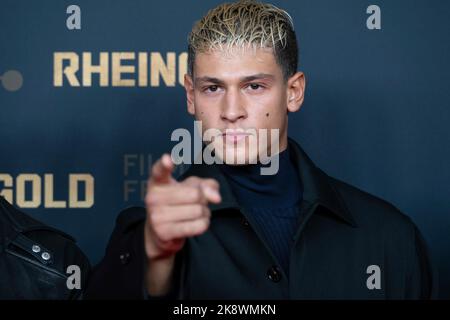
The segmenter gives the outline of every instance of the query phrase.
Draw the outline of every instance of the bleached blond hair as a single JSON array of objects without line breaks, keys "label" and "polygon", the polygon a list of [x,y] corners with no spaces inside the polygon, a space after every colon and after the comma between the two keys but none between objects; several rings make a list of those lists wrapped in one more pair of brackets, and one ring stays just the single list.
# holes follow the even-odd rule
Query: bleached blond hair
[{"label": "bleached blond hair", "polygon": [[237,49],[258,48],[268,48],[272,49],[277,62],[281,67],[285,79],[297,72],[298,54],[297,41],[291,16],[285,11],[273,5],[250,0],[242,0],[235,2],[222,4],[210,10],[205,16],[195,23],[188,38],[188,73],[192,76],[194,72],[194,63],[196,54],[219,50],[227,52]]}]

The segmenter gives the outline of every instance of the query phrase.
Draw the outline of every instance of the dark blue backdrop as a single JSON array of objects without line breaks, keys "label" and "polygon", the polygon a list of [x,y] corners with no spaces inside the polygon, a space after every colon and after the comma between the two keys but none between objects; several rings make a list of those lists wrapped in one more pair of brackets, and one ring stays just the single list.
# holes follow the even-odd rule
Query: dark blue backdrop
[{"label": "dark blue backdrop", "polygon": [[[324,1],[300,1],[273,1],[290,13],[294,20],[300,47],[300,70],[305,72],[307,80],[306,100],[300,112],[290,116],[290,136],[299,141],[315,162],[331,175],[344,180],[393,203],[417,222],[428,242],[440,273],[441,297],[450,298],[450,130],[448,123],[450,118],[449,25],[450,1]],[[126,154],[143,155],[154,159],[171,148],[170,135],[173,129],[181,127],[192,129],[192,119],[186,113],[183,86],[133,87],[99,87],[97,76],[93,76],[93,87],[53,86],[53,54],[60,51],[91,52],[96,63],[100,52],[159,52],[164,57],[167,52],[183,53],[186,49],[186,38],[192,23],[220,1],[33,1],[1,0],[0,5],[0,76],[9,70],[18,70],[24,79],[20,90],[10,91],[0,85],[0,174],[9,174],[14,180],[19,174],[36,173],[43,179],[45,173],[54,174],[54,199],[68,200],[68,175],[74,173],[89,173],[95,178],[94,205],[88,209],[50,209],[42,205],[35,209],[22,209],[27,213],[76,237],[80,246],[95,264],[100,260],[118,212],[127,205],[140,204],[139,193],[132,193],[128,201],[124,197],[125,180],[145,180],[147,175],[132,167],[129,176],[124,176],[124,158]],[[366,9],[371,3],[381,7],[382,30],[367,30],[366,25]],[[68,30],[66,26],[66,7],[75,3],[81,7],[81,30]],[[0,180],[0,191],[5,187]],[[9,189],[15,194],[15,186]]]}]

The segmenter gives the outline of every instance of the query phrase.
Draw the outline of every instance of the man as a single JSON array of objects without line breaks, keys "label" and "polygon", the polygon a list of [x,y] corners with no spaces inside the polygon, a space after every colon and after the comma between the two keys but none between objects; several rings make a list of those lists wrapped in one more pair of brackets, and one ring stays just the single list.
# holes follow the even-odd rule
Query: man
[{"label": "man", "polygon": [[[15,208],[0,196],[0,300],[21,299],[43,299],[56,300],[77,299],[81,298],[89,275],[90,267],[89,261],[76,245],[73,238],[62,232],[47,226],[37,221]],[[73,275],[78,278],[68,279]]]},{"label": "man", "polygon": [[[304,100],[305,75],[297,70],[297,42],[291,19],[286,12],[271,5],[247,0],[215,7],[194,26],[189,38],[189,69],[185,79],[188,112],[202,123],[203,133],[214,128],[220,133],[210,140],[215,154],[224,164],[193,164],[177,181],[171,176],[174,166],[170,156],[165,155],[153,166],[146,197],[146,208],[129,208],[120,214],[103,259],[96,269],[88,287],[87,298],[272,299],[424,299],[435,296],[436,289],[423,239],[413,222],[389,203],[329,176],[315,166],[298,144],[287,137],[288,113],[298,111]],[[266,167],[261,158],[263,153],[279,160],[279,170],[273,175],[262,175],[260,170]],[[250,139],[263,140],[261,129],[278,130],[278,138],[252,149]],[[239,165],[233,160],[242,156],[246,163]]]}]

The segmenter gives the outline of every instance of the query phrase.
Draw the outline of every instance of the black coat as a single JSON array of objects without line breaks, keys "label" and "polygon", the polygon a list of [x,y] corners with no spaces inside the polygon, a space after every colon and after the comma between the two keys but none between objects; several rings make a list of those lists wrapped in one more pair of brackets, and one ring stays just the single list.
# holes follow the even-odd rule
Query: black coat
[{"label": "black coat", "polygon": [[[75,244],[75,240],[71,237],[60,231],[47,226],[31,218],[8,203],[4,198],[0,196],[0,299],[77,299],[81,297],[86,285],[90,270],[90,265],[88,260]],[[66,272],[69,265],[78,265],[81,272],[81,289],[69,289],[67,285],[68,276],[72,275],[74,271]]]},{"label": "black coat", "polygon": [[[204,234],[188,239],[184,247],[177,255],[176,279],[171,296],[182,299],[425,299],[436,297],[436,278],[433,274],[425,244],[419,231],[411,219],[385,201],[329,176],[315,166],[296,142],[289,140],[297,163],[304,192],[296,234],[293,238],[290,259],[289,279],[278,265],[276,257],[272,254],[257,225],[236,201],[225,178],[215,165],[193,165],[181,176],[180,181],[189,176],[210,177],[219,180],[223,203],[210,205],[212,214],[210,227]],[[146,264],[143,242],[143,228],[146,214],[145,208],[135,207],[124,210],[120,215],[103,259],[96,268],[88,286],[87,298],[113,298],[138,299],[146,297],[143,282],[144,269]],[[379,274],[379,287],[374,277]]]}]

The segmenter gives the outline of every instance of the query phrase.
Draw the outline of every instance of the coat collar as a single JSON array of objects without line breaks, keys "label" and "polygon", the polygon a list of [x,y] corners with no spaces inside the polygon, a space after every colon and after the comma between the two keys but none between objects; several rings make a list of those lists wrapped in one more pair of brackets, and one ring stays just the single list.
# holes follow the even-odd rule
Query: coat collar
[{"label": "coat collar", "polygon": [[[354,227],[357,226],[353,217],[345,205],[340,196],[332,185],[328,176],[314,164],[297,142],[289,137],[288,142],[293,154],[295,160],[295,164],[298,170],[303,188],[303,200],[313,205],[322,206],[337,217]],[[181,181],[190,176],[197,176],[203,178],[214,178],[220,183],[220,191],[222,198],[222,202],[218,204],[210,204],[210,208],[212,212],[224,209],[241,209],[234,195],[228,182],[216,164],[211,165],[203,164],[193,164],[177,179]]]},{"label": "coat collar", "polygon": [[315,165],[298,143],[289,138],[289,145],[292,149],[298,170],[303,186],[303,199],[311,203],[316,203],[327,209],[336,216],[354,227],[358,226],[357,225],[353,217],[346,206],[343,200],[331,183],[331,178]]}]

